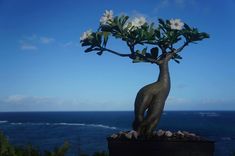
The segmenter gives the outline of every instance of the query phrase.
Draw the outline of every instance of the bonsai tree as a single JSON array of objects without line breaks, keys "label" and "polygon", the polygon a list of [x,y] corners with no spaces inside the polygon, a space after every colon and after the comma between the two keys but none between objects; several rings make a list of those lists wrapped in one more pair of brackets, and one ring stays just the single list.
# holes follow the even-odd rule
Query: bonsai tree
[{"label": "bonsai tree", "polygon": [[[139,135],[146,136],[150,136],[156,128],[164,108],[165,102],[168,96],[170,89],[170,77],[168,65],[170,60],[180,63],[182,50],[191,43],[195,43],[209,37],[207,33],[203,32],[199,32],[197,28],[191,27],[179,19],[172,19],[168,20],[158,19],[158,25],[147,22],[144,17],[135,17],[131,21],[127,15],[114,16],[112,11],[106,10],[101,18],[98,30],[94,32],[89,30],[81,36],[80,41],[82,46],[87,46],[86,52],[95,52],[99,55],[106,53],[111,53],[118,56],[131,59],[133,63],[139,63],[143,62],[155,65],[159,67],[159,75],[156,81],[141,88],[137,94],[135,101],[135,111],[134,109],[135,117],[133,123],[133,130],[137,131]],[[107,44],[110,37],[113,37],[119,39],[127,45],[129,52],[124,53],[116,51],[108,47]]]}]

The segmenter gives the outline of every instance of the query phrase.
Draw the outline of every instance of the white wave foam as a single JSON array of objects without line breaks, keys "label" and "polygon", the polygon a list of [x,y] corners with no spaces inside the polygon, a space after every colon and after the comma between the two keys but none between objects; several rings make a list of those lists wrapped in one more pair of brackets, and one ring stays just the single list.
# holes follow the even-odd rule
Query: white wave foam
[{"label": "white wave foam", "polygon": [[52,123],[52,125],[61,125],[74,126],[85,126],[87,124],[79,123]]},{"label": "white wave foam", "polygon": [[9,121],[4,120],[2,121],[0,121],[0,124],[7,123]]},{"label": "white wave foam", "polygon": [[113,130],[118,128],[110,126],[107,125],[97,124],[91,124],[77,123],[55,123],[52,125],[60,125],[75,126],[82,126],[93,127],[102,128],[109,129],[113,129]]},{"label": "white wave foam", "polygon": [[9,123],[12,125],[20,125],[24,124],[20,122],[18,123]]},{"label": "white wave foam", "polygon": [[214,112],[199,112],[199,115],[203,117],[205,116],[206,117],[218,117],[220,115],[218,113]]},{"label": "white wave foam", "polygon": [[230,137],[221,137],[221,140],[225,141],[229,141],[233,139]]},{"label": "white wave foam", "polygon": [[98,127],[103,128],[116,130],[118,128],[114,127],[100,124],[89,124],[86,126]]},{"label": "white wave foam", "polygon": [[111,126],[100,124],[92,124],[76,123],[31,123],[27,122],[25,123],[19,122],[17,123],[9,123],[12,125],[23,125],[21,124],[30,125],[44,125],[49,126],[53,125],[62,126],[82,126],[91,127],[102,128],[115,130],[118,128],[116,127]]}]

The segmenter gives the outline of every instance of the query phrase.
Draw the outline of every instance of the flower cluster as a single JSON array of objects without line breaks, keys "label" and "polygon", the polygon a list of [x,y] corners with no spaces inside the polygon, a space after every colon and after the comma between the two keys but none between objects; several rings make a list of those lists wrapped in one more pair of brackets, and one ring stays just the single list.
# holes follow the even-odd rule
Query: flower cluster
[{"label": "flower cluster", "polygon": [[102,17],[101,17],[100,21],[101,25],[105,25],[112,21],[113,21],[113,11],[111,10],[106,10]]},{"label": "flower cluster", "polygon": [[134,28],[139,28],[146,23],[146,19],[143,17],[136,18],[138,17],[134,18],[132,22],[131,23]]},{"label": "flower cluster", "polygon": [[83,33],[83,34],[80,38],[81,41],[83,41],[91,37],[92,31],[91,29],[87,31]]},{"label": "flower cluster", "polygon": [[184,25],[183,21],[182,23],[180,19],[171,19],[170,21],[170,25],[171,29],[176,30],[182,30]]},{"label": "flower cluster", "polygon": [[[146,21],[145,17],[137,17],[139,18],[135,17],[131,22],[125,24],[124,27],[125,28],[127,28],[128,27],[127,31],[128,29],[128,32],[133,31],[139,28],[141,28],[141,26],[143,26],[146,22]],[[127,27],[129,26],[127,25],[131,25],[132,26]]]}]

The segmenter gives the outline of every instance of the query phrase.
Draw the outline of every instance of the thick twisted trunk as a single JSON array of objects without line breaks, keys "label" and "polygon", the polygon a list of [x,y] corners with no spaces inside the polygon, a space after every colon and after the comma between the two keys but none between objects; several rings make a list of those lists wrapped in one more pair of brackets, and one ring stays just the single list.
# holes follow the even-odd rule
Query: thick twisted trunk
[{"label": "thick twisted trunk", "polygon": [[140,89],[140,90],[137,94],[135,102],[135,118],[133,124],[133,129],[137,131],[140,135],[151,135],[154,130],[156,127],[159,121],[164,108],[165,102],[168,96],[170,89],[170,79],[168,65],[168,60],[162,62],[159,66],[160,73],[157,81],[151,84],[147,85]]}]

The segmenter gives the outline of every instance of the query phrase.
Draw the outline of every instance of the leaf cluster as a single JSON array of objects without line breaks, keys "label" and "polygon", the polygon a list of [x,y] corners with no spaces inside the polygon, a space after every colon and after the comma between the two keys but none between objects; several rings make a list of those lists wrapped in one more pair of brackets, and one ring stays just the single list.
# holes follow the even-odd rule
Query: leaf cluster
[{"label": "leaf cluster", "polygon": [[[156,27],[155,23],[145,23],[139,27],[134,27],[132,23],[129,21],[129,17],[125,15],[115,16],[113,20],[108,23],[104,25],[100,24],[98,30],[92,33],[91,37],[85,40],[81,40],[82,46],[89,46],[84,52],[89,52],[96,51],[98,55],[102,55],[104,51],[113,51],[106,47],[109,39],[111,37],[125,41],[130,50],[129,56],[133,61],[133,63],[142,62],[147,62],[156,63],[162,60],[166,57],[168,53],[178,53],[172,55],[171,59],[178,63],[183,58],[178,54],[183,48],[191,43],[195,43],[209,37],[208,33],[201,32],[196,28],[191,27],[185,23],[181,30],[172,29],[171,26],[170,21],[161,19],[158,20],[158,24]],[[178,43],[183,43],[179,41],[183,41],[184,44],[179,48],[175,48]],[[140,45],[145,46],[141,49],[136,49],[136,45]]]}]

